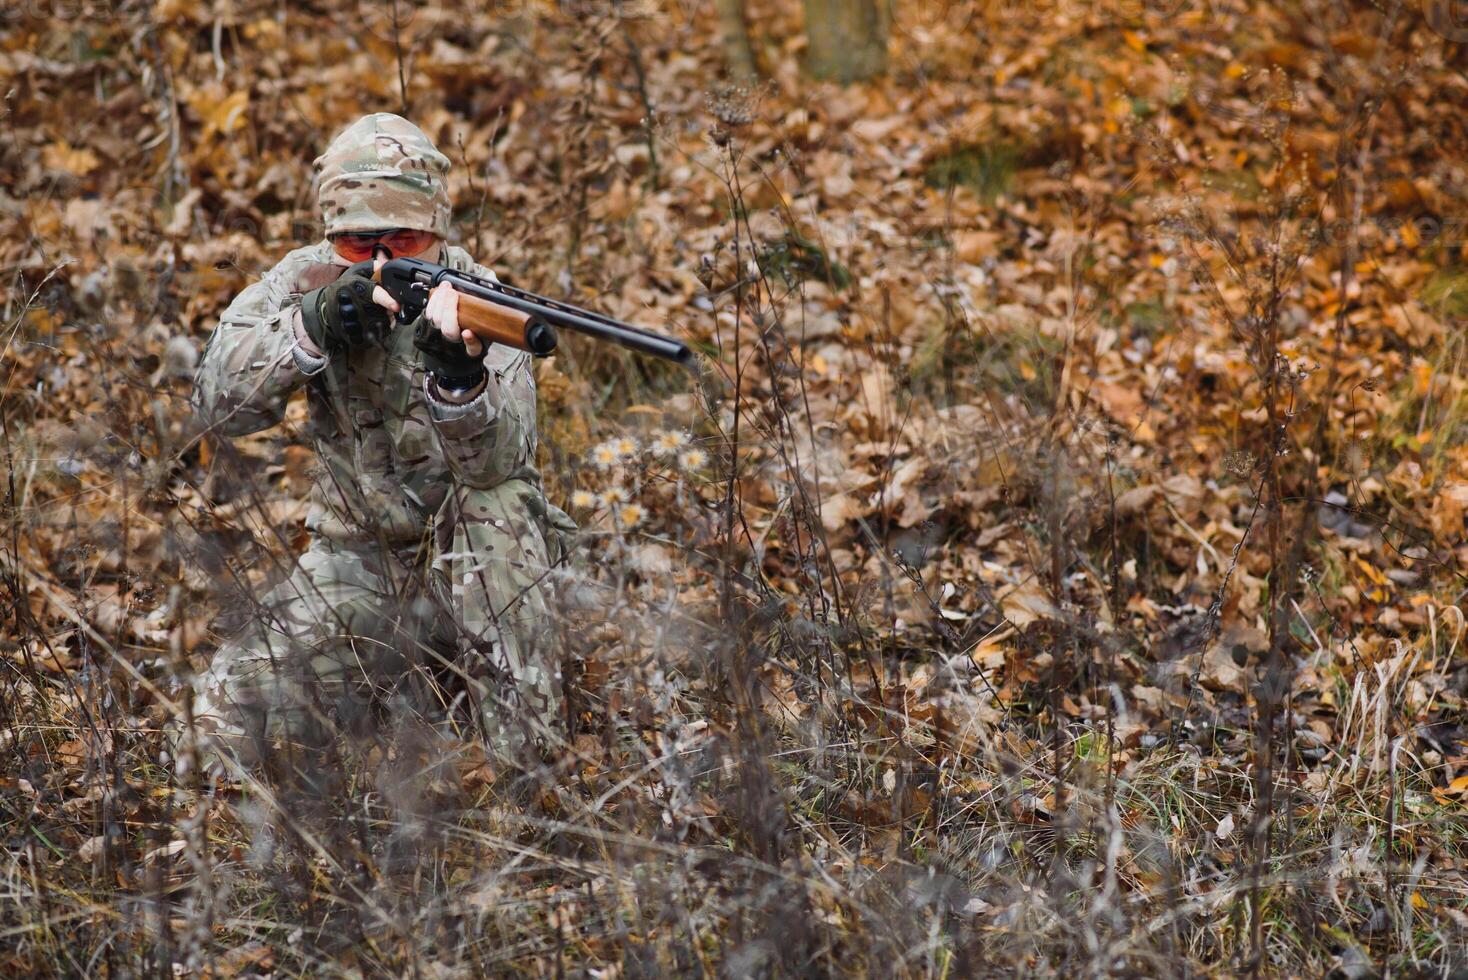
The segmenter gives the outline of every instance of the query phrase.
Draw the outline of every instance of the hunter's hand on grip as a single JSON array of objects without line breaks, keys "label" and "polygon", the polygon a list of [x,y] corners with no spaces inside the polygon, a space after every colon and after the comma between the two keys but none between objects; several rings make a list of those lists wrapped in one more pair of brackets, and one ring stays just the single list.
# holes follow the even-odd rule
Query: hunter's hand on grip
[{"label": "hunter's hand on grip", "polygon": [[318,349],[328,354],[336,353],[349,347],[366,345],[378,341],[391,326],[391,314],[373,300],[374,284],[369,263],[364,270],[360,264],[347,270],[335,280],[311,290],[303,296],[301,311],[304,331]]}]

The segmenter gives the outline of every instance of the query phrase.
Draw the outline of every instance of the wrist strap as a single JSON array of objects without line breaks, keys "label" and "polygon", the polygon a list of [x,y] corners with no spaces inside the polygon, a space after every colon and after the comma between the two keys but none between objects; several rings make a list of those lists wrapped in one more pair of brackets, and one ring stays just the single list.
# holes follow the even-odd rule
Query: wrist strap
[{"label": "wrist strap", "polygon": [[460,393],[469,390],[479,385],[485,378],[485,369],[480,365],[476,373],[467,375],[444,376],[435,372],[433,376],[434,382],[442,391]]},{"label": "wrist strap", "polygon": [[307,293],[303,296],[300,308],[303,333],[324,353],[328,352],[326,333],[320,315],[320,305],[324,287]]}]

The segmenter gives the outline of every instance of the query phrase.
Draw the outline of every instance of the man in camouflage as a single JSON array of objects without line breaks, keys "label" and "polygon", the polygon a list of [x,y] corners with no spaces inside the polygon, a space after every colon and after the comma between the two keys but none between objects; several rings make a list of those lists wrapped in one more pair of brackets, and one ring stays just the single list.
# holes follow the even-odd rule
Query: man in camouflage
[{"label": "man in camouflage", "polygon": [[385,291],[359,276],[321,273],[329,264],[345,270],[353,250],[376,243],[457,269],[493,276],[459,248],[445,243],[451,210],[444,180],[449,163],[420,129],[398,116],[372,113],[343,130],[316,162],[326,241],[293,251],[230,303],[204,353],[195,382],[195,402],[205,422],[221,435],[243,435],[280,423],[293,390],[308,388],[309,428],[320,462],[307,523],[311,542],[290,576],[265,596],[251,626],[220,648],[208,669],[196,678],[193,717],[206,763],[227,754],[252,765],[278,740],[314,746],[376,699],[412,666],[447,667],[473,701],[488,749],[501,759],[554,744],[558,727],[559,671],[546,643],[548,570],[560,560],[575,525],[546,501],[534,466],[536,445],[535,393],[529,354],[492,344],[488,350],[457,324],[457,297],[450,284],[435,289],[424,314],[437,349],[424,348],[419,324],[393,325],[387,314],[398,306]]}]

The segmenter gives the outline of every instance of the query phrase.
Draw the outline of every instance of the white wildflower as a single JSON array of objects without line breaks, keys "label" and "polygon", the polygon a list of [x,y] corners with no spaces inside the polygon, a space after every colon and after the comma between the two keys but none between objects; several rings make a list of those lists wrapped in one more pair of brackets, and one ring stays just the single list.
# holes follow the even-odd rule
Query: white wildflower
[{"label": "white wildflower", "polygon": [[614,444],[610,442],[605,442],[593,448],[591,452],[592,461],[598,469],[605,470],[615,465],[621,460]]},{"label": "white wildflower", "polygon": [[652,444],[652,452],[661,457],[673,457],[688,443],[688,437],[686,433],[681,431],[665,431],[658,434]]}]

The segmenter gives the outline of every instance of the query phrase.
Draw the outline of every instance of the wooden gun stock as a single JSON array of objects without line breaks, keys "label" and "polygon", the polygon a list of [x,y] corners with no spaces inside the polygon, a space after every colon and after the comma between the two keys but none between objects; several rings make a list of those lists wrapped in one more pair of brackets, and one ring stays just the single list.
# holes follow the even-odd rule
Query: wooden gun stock
[{"label": "wooden gun stock", "polygon": [[469,330],[486,343],[497,343],[525,350],[532,350],[527,337],[527,328],[531,326],[531,315],[501,306],[481,298],[460,292],[458,299],[458,317],[461,328]]}]

